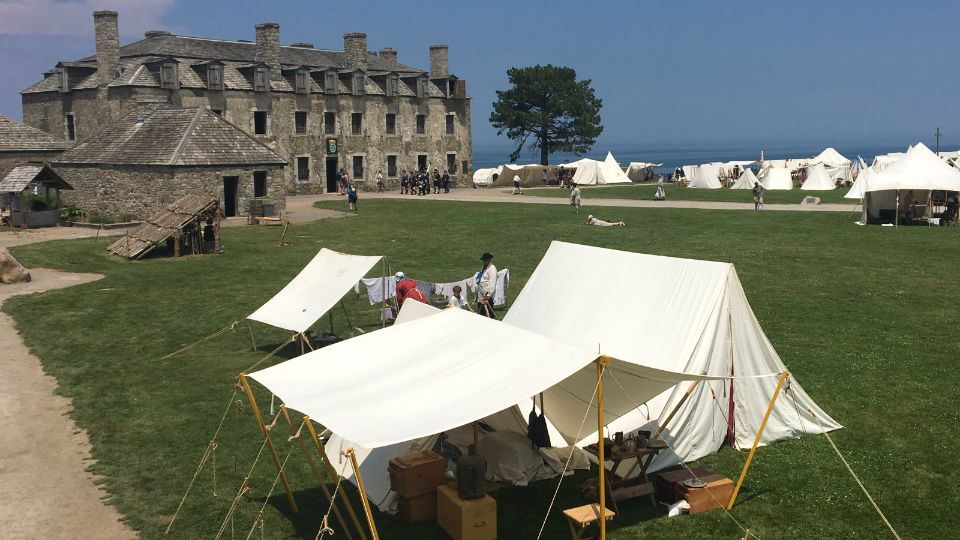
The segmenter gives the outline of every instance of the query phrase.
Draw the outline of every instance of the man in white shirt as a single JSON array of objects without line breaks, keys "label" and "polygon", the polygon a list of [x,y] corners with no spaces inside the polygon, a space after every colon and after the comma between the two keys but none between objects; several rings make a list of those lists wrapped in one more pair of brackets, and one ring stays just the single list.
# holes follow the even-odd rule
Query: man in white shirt
[{"label": "man in white shirt", "polygon": [[477,312],[482,315],[492,318],[496,318],[493,309],[493,298],[496,290],[497,274],[497,268],[492,263],[493,255],[486,251],[481,257],[483,268],[477,274],[476,278],[478,286],[477,295]]}]

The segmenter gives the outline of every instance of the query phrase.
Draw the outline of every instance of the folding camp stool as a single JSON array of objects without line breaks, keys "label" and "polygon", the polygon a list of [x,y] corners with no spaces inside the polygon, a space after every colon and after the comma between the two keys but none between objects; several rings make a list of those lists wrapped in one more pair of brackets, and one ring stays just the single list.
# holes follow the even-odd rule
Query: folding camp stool
[{"label": "folding camp stool", "polygon": [[[600,516],[599,509],[599,504],[590,504],[564,510],[563,513],[567,520],[573,540],[589,540],[584,535],[590,525],[598,521]],[[605,508],[604,511],[606,520],[609,521],[615,517],[616,513],[614,511]]]}]

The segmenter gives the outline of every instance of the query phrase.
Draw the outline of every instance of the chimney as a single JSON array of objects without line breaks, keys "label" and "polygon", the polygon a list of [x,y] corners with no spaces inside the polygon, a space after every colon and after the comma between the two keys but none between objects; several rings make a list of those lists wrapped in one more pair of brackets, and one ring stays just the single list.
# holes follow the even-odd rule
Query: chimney
[{"label": "chimney", "polygon": [[345,63],[345,67],[349,68],[367,70],[367,58],[366,33],[346,33],[343,37],[344,43]]},{"label": "chimney", "polygon": [[430,71],[430,77],[445,77],[449,75],[448,68],[448,45],[432,45],[429,49]]},{"label": "chimney", "polygon": [[97,67],[100,83],[103,87],[114,79],[119,68],[120,55],[119,46],[118,15],[117,11],[97,11],[93,12],[95,27],[95,44]]},{"label": "chimney", "polygon": [[397,50],[391,47],[382,48],[379,52],[379,58],[390,65],[395,66],[398,62],[398,57]]},{"label": "chimney", "polygon": [[280,75],[280,49],[279,24],[275,23],[261,23],[256,25],[256,49],[255,60],[269,66],[272,76],[277,79]]}]

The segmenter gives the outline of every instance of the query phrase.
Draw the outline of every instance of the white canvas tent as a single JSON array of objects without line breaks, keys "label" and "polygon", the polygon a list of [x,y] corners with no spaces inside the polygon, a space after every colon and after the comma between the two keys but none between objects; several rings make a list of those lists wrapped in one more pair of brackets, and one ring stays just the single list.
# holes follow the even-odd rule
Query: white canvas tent
[{"label": "white canvas tent", "polygon": [[[922,143],[918,143],[908,150],[905,155],[881,171],[870,176],[863,184],[864,198],[863,221],[880,216],[883,210],[897,210],[900,192],[912,190],[915,198],[923,204],[927,203],[932,190],[960,191],[960,170],[949,165]],[[929,212],[929,205],[924,209]]]},{"label": "white canvas tent", "polygon": [[722,168],[721,164],[704,164],[694,168],[692,177],[688,177],[689,181],[688,188],[712,189],[718,189],[722,187],[719,178],[719,174]]},{"label": "white canvas tent", "polygon": [[760,179],[764,188],[768,190],[789,190],[793,189],[793,182],[790,169],[778,167],[770,167],[763,170],[763,173]]},{"label": "white canvas tent", "polygon": [[493,184],[494,180],[494,175],[499,175],[502,168],[498,167],[496,168],[483,168],[475,170],[472,179],[474,184],[480,186],[489,186]]},{"label": "white canvas tent", "polygon": [[744,170],[744,171],[731,187],[731,189],[752,189],[758,181],[756,176],[750,168]]},{"label": "white canvas tent", "polygon": [[346,254],[323,248],[284,288],[247,318],[256,321],[302,334],[330,309],[338,303],[374,265],[382,260],[382,256],[362,256]]},{"label": "white canvas tent", "polygon": [[[729,432],[739,447],[751,446],[778,381],[764,375],[785,371],[785,366],[754,316],[732,264],[646,255],[554,241],[505,317],[503,322],[573,345],[598,350],[610,356],[669,371],[757,377],[736,380],[732,385],[718,381],[701,383],[665,431],[664,437],[678,453],[662,452],[653,463],[653,470],[716,453]],[[778,401],[760,441],[764,443],[840,428],[792,379],[789,396]],[[610,425],[611,432],[641,429],[656,431],[690,386],[685,384],[673,388]],[[595,275],[602,270],[603,279],[579,281],[576,287],[566,286],[570,275]],[[546,410],[556,409],[556,396],[546,395]],[[585,435],[579,442],[589,442],[591,435]]]},{"label": "white canvas tent", "polygon": [[813,158],[808,163],[813,164],[819,163],[822,164],[826,167],[832,167],[836,168],[845,166],[848,167],[851,165],[851,161],[843,156],[833,148],[829,147]]},{"label": "white canvas tent", "polygon": [[844,198],[853,199],[862,199],[864,196],[864,186],[868,183],[870,178],[875,174],[871,168],[867,167],[861,169],[854,183],[848,192],[844,196]]},{"label": "white canvas tent", "polygon": [[577,162],[577,169],[572,180],[573,183],[580,185],[598,185],[622,183],[630,183],[630,180],[620,167],[620,166],[609,151],[605,160],[601,162],[592,160],[581,160]]},{"label": "white canvas tent", "polygon": [[630,162],[625,173],[631,181],[638,182],[647,180],[652,174],[654,168],[662,166],[662,163]]},{"label": "white canvas tent", "polygon": [[806,179],[801,186],[800,190],[832,190],[837,188],[821,162],[807,167],[807,175]]}]

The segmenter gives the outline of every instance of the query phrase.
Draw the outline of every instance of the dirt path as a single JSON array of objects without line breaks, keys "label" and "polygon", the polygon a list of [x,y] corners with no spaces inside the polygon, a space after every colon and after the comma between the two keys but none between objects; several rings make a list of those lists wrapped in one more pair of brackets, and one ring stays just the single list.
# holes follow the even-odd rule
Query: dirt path
[{"label": "dirt path", "polygon": [[[0,311],[0,347],[2,354],[0,385],[0,492],[0,537],[15,539],[67,539],[78,538],[123,539],[136,537],[135,533],[118,520],[122,517],[115,508],[105,503],[106,493],[95,485],[96,477],[85,470],[92,463],[90,444],[85,431],[78,428],[70,416],[71,404],[69,399],[56,394],[56,379],[44,373],[39,359],[26,348],[12,318]],[[0,286],[0,305],[11,296],[46,291],[94,281],[103,277],[98,274],[65,273],[44,269],[30,269],[32,282]],[[97,232],[84,229],[58,228],[0,235],[0,248],[53,239],[91,236]]]}]

